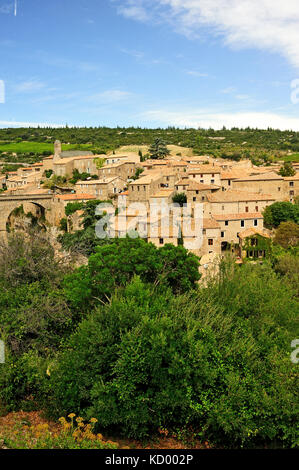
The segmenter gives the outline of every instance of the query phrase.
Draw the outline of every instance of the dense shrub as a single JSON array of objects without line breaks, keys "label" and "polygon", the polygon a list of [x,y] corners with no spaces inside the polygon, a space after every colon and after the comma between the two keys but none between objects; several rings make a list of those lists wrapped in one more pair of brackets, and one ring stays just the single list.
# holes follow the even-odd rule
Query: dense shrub
[{"label": "dense shrub", "polygon": [[263,213],[265,226],[269,228],[277,228],[280,224],[282,222],[292,221],[299,224],[299,204],[293,204],[289,202],[276,202],[271,205],[266,207]]},{"label": "dense shrub", "polygon": [[194,288],[200,277],[198,271],[199,262],[197,257],[181,246],[166,245],[158,249],[151,243],[147,243],[141,239],[126,239],[116,239],[107,244],[95,247],[95,253],[89,257],[88,266],[83,266],[79,268],[65,279],[65,288],[66,296],[71,302],[73,306],[81,308],[95,303],[100,299],[104,299],[111,295],[116,287],[125,286],[135,274],[139,275],[143,281],[171,287],[174,293],[182,293]]},{"label": "dense shrub", "polygon": [[[198,259],[181,247],[167,245],[159,249],[140,239],[125,239],[106,242],[90,257],[88,265],[71,274],[55,259],[53,251],[43,236],[35,234],[31,237],[12,234],[7,245],[0,246],[0,334],[6,345],[6,364],[0,364],[0,401],[8,410],[40,408],[57,417],[74,412],[88,419],[96,417],[102,430],[139,438],[150,435],[162,427],[170,430],[187,427],[199,438],[223,446],[298,446],[298,365],[291,363],[291,341],[299,336],[298,265],[296,256],[278,246],[281,253],[272,259],[274,270],[269,263],[238,266],[231,260],[222,262],[217,276],[206,282],[205,287],[198,285]],[[61,287],[65,277],[65,292]]]},{"label": "dense shrub", "polygon": [[168,428],[191,426],[198,436],[227,446],[256,445],[277,441],[277,445],[298,445],[297,425],[298,405],[298,375],[296,366],[290,362],[291,342],[298,334],[298,323],[299,305],[291,288],[283,284],[269,266],[246,266],[242,268],[242,277],[238,268],[230,264],[223,264],[217,281],[212,281],[208,287],[183,296],[174,297],[169,290],[159,293],[136,279],[120,294],[115,295],[109,304],[101,307],[80,324],[53,366],[50,381],[53,398],[51,412],[58,414],[74,411],[86,417],[95,416],[104,428],[135,437],[144,437],[161,426]]},{"label": "dense shrub", "polygon": [[0,339],[4,341],[6,348],[6,363],[0,365],[0,400],[9,410],[22,406],[22,401],[34,396],[42,391],[37,385],[37,376],[41,376],[39,364],[56,353],[64,337],[69,335],[79,318],[69,308],[65,300],[61,286],[62,280],[68,270],[63,264],[55,259],[53,249],[45,237],[37,231],[25,236],[20,233],[14,233],[9,236],[8,243],[0,243]]}]

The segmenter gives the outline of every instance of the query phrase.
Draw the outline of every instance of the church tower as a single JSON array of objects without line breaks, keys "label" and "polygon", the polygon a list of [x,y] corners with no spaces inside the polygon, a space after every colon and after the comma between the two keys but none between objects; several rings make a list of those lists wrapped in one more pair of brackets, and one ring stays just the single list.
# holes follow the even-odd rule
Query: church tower
[{"label": "church tower", "polygon": [[59,140],[56,140],[54,144],[54,159],[52,160],[56,161],[61,159],[62,148],[61,143]]}]

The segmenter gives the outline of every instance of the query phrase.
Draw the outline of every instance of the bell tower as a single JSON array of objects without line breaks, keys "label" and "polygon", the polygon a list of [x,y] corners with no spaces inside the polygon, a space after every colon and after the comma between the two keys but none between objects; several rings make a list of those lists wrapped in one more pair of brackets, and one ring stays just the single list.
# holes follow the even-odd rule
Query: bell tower
[{"label": "bell tower", "polygon": [[54,161],[60,160],[61,158],[62,149],[61,142],[58,140],[56,140],[54,144]]}]

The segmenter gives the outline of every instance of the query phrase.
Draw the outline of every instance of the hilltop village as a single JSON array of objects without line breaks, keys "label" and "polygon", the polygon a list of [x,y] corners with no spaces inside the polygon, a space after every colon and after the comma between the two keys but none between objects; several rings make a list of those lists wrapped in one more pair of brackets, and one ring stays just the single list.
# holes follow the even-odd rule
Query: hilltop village
[{"label": "hilltop village", "polygon": [[[266,243],[262,244],[258,240],[268,240],[272,234],[264,228],[263,209],[277,201],[293,201],[299,194],[299,163],[292,164],[296,174],[285,177],[279,174],[280,163],[257,167],[249,160],[236,161],[217,159],[208,155],[196,156],[187,156],[173,152],[164,159],[148,159],[142,162],[139,153],[118,151],[112,154],[95,155],[90,152],[74,151],[62,151],[60,141],[54,143],[54,154],[31,166],[24,166],[3,176],[0,180],[3,190],[0,195],[0,230],[4,232],[11,212],[22,204],[24,211],[37,216],[42,212],[49,226],[59,227],[61,219],[66,218],[65,209],[68,203],[93,200],[105,201],[111,200],[115,208],[119,207],[119,201],[124,201],[119,215],[125,215],[125,231],[129,231],[139,212],[131,209],[133,203],[142,203],[146,208],[139,221],[143,231],[143,237],[160,247],[167,243],[188,245],[194,234],[170,230],[166,237],[161,229],[163,216],[157,216],[154,221],[149,217],[150,205],[155,202],[170,204],[175,200],[176,195],[185,195],[185,201],[192,208],[200,203],[203,211],[201,229],[202,242],[200,247],[192,250],[201,258],[201,264],[206,267],[225,251],[234,253],[238,262],[242,262],[242,258],[262,258],[266,256]],[[67,231],[73,231],[80,227],[80,210],[67,217]],[[116,236],[123,236],[124,224],[121,229],[116,227]],[[157,229],[154,236],[150,229],[153,222]],[[194,215],[191,208],[191,219]]]}]

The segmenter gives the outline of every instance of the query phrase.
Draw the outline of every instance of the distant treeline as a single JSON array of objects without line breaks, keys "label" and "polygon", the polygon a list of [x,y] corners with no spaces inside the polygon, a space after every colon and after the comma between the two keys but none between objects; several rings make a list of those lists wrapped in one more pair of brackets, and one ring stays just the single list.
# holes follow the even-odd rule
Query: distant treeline
[{"label": "distant treeline", "polygon": [[23,142],[21,141],[53,143],[56,138],[65,143],[78,144],[86,144],[104,152],[113,150],[124,145],[150,145],[155,138],[162,138],[166,143],[193,148],[195,152],[207,152],[219,155],[223,149],[236,148],[243,153],[251,149],[256,149],[268,151],[286,151],[299,152],[299,132],[283,131],[272,129],[263,130],[248,128],[244,129],[234,128],[228,131],[225,127],[220,130],[206,129],[181,129],[173,127],[152,129],[137,127],[120,128],[94,127],[67,127],[61,128],[18,128],[0,129],[0,141],[5,142]]}]

